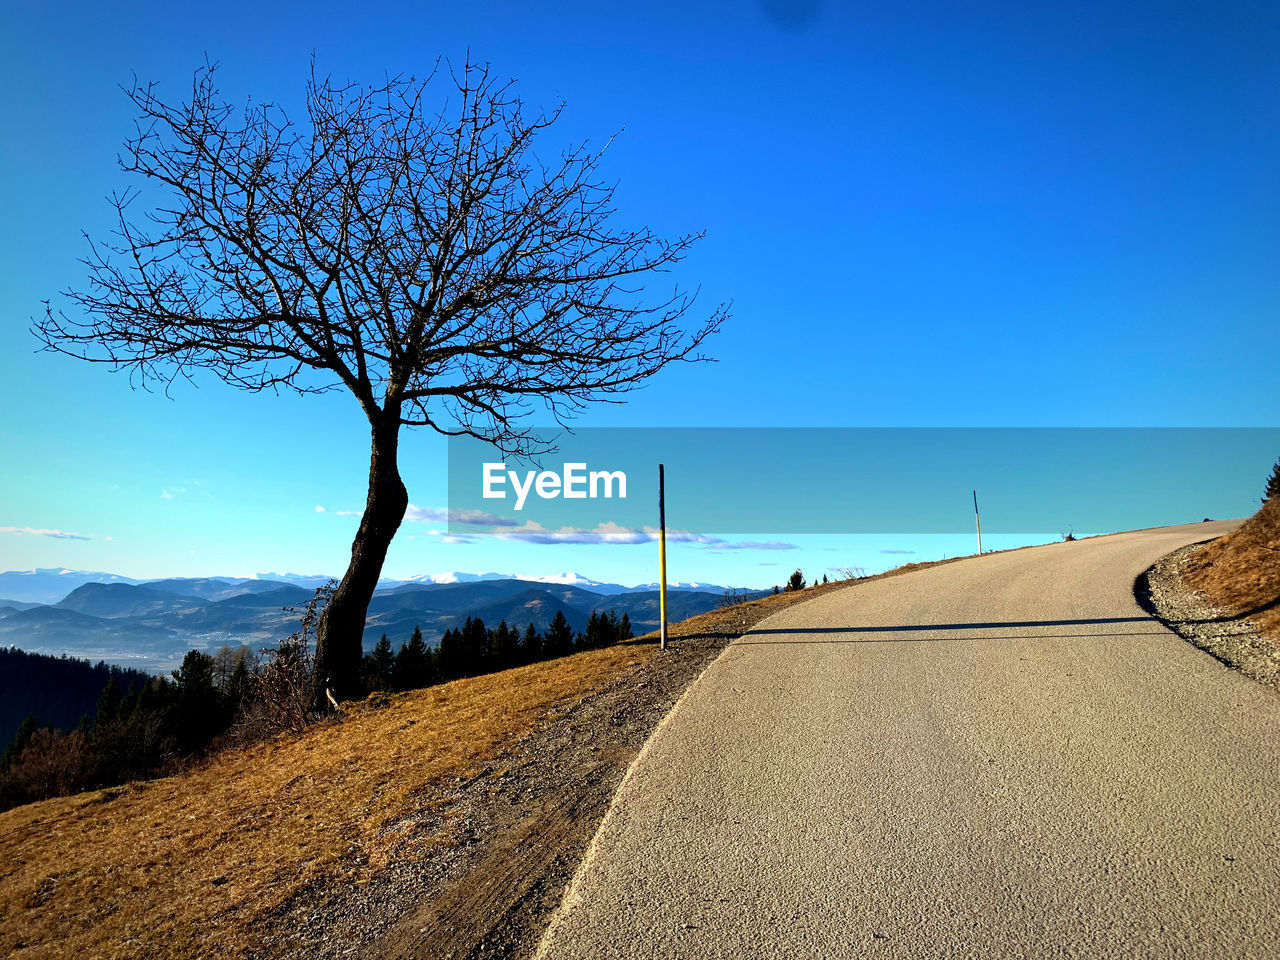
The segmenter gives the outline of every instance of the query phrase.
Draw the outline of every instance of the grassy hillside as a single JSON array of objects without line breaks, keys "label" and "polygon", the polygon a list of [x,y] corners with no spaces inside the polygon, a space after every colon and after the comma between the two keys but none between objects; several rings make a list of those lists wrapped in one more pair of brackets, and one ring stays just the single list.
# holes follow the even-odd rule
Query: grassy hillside
[{"label": "grassy hillside", "polygon": [[[291,735],[213,757],[206,765],[174,777],[35,803],[0,813],[0,954],[17,958],[203,956],[237,957],[255,951],[255,931],[301,892],[318,886],[367,882],[393,860],[409,859],[456,838],[424,826],[457,783],[500,761],[507,750],[536,727],[658,654],[653,635],[628,643],[390,697],[376,696],[300,736]],[[697,617],[673,628],[673,635],[737,635],[778,607],[814,595],[806,592],[771,597]]]},{"label": "grassy hillside", "polygon": [[1247,617],[1257,624],[1265,636],[1280,644],[1280,497],[1273,497],[1252,517],[1246,521],[1234,532],[1213,542],[1191,556],[1185,568],[1185,580],[1191,587],[1204,592],[1210,601],[1234,616]]},{"label": "grassy hillside", "polygon": [[583,696],[653,652],[653,644],[628,644],[393,697],[387,706],[359,705],[340,722],[322,724],[300,737],[287,737],[217,757],[202,768],[180,776],[19,807],[0,816],[0,955],[27,958],[79,956],[240,956],[250,947],[252,926],[307,886],[330,878],[360,883],[394,856],[412,856],[416,847],[447,841],[447,837],[419,835],[414,822],[433,806],[435,788],[467,775],[533,727],[557,703]]}]

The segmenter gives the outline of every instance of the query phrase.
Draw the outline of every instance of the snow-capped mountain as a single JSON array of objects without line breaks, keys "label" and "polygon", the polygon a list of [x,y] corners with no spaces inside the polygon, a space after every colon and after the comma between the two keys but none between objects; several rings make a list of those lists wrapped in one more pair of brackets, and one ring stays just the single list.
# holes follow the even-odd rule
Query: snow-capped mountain
[{"label": "snow-capped mountain", "polygon": [[428,583],[447,584],[468,583],[493,580],[511,579],[510,575],[492,572],[478,573],[472,573],[453,571],[437,574],[425,574],[405,579],[384,579],[379,581],[379,589],[410,584],[424,584]]},{"label": "snow-capped mountain", "polygon": [[538,582],[568,585],[603,593],[612,592],[611,590],[602,590],[597,588],[612,588],[619,585],[613,584],[608,584],[588,578],[574,572],[565,572],[560,574],[537,576],[523,578]]},{"label": "snow-capped mountain", "polygon": [[[169,578],[162,580],[137,579],[111,573],[73,570],[62,568],[39,568],[35,570],[0,572],[0,599],[25,603],[56,604],[77,588],[89,583],[107,584],[154,585],[173,592],[206,594],[209,589],[242,586],[240,590],[222,590],[228,596],[238,593],[259,593],[268,588],[287,586],[313,591],[333,579],[329,575],[264,572],[249,577]],[[436,584],[464,584],[494,581],[515,580],[576,588],[605,596],[611,596],[657,590],[656,582],[631,586],[598,581],[573,571],[547,575],[522,575],[507,573],[450,571],[401,579],[379,580],[378,589],[384,591],[406,586]],[[723,594],[725,587],[702,582],[669,583],[669,590]]]},{"label": "snow-capped mountain", "polygon": [[[718,593],[724,593],[728,588],[722,585],[695,581],[688,582],[668,583],[668,590],[679,590]],[[659,585],[656,581],[629,587],[622,588],[622,592],[644,592],[657,590]]]}]

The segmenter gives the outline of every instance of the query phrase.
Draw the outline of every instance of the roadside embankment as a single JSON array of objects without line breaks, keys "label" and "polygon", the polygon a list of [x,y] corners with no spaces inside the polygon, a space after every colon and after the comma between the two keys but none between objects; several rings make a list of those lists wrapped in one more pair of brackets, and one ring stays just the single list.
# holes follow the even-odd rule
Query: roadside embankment
[{"label": "roadside embankment", "polygon": [[1210,542],[1186,546],[1161,559],[1140,578],[1136,589],[1140,601],[1180,636],[1258,681],[1280,690],[1280,498],[1273,498],[1232,533]]}]

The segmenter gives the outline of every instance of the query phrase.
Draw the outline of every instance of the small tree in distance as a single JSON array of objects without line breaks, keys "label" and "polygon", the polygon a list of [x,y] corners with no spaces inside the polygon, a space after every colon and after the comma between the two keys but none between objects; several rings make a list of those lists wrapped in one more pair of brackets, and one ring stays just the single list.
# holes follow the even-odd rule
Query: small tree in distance
[{"label": "small tree in distance", "polygon": [[318,703],[328,683],[339,698],[360,695],[361,639],[368,607],[389,546],[410,503],[397,467],[400,428],[409,424],[478,437],[511,454],[535,450],[525,417],[543,408],[561,424],[588,403],[631,391],[674,361],[704,359],[696,350],[728,316],[723,306],[687,332],[681,324],[693,300],[677,289],[652,301],[644,297],[644,278],[680,262],[700,235],[664,239],[647,228],[613,227],[613,187],[598,174],[603,153],[579,144],[550,159],[534,154],[534,141],[558,120],[560,110],[527,112],[511,86],[470,62],[443,74],[449,98],[436,114],[429,109],[433,78],[398,77],[369,88],[312,77],[306,87],[306,122],[297,125],[279,106],[252,104],[242,111],[219,96],[212,64],[196,72],[189,102],[162,100],[152,84],[127,91],[141,119],[121,158],[122,170],[162,189],[153,212],[131,217],[135,191],[114,196],[118,225],[113,240],[90,246],[88,287],[66,293],[84,319],[47,307],[32,330],[47,348],[127,369],[144,385],[191,377],[202,369],[243,390],[311,393],[340,388],[350,393],[371,426],[367,499],[347,570],[318,623],[314,679]]},{"label": "small tree in distance", "polygon": [[1280,459],[1278,459],[1265,485],[1263,500],[1266,501],[1278,496],[1280,496]]},{"label": "small tree in distance", "polygon": [[529,623],[520,642],[520,654],[523,662],[532,662],[541,658],[543,650],[543,641],[541,636],[537,631],[533,623]]},{"label": "small tree in distance", "polygon": [[561,610],[557,610],[550,624],[544,639],[543,648],[544,655],[548,657],[559,657],[571,652],[573,640],[573,634],[570,626]]},{"label": "small tree in distance", "polygon": [[383,633],[371,653],[364,656],[366,688],[369,692],[384,691],[390,689],[395,661],[395,655],[387,635]]}]

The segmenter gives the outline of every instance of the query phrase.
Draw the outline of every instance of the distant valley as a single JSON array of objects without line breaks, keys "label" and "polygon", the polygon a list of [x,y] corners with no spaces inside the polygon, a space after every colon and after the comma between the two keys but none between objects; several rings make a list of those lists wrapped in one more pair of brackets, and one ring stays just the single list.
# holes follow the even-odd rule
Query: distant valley
[{"label": "distant valley", "polygon": [[[0,644],[35,652],[67,655],[160,672],[176,667],[188,649],[213,650],[225,644],[271,645],[297,629],[299,610],[326,578],[285,574],[275,578],[182,578],[140,581],[114,575],[61,570],[0,573]],[[575,630],[583,629],[592,610],[626,612],[638,634],[658,627],[659,595],[653,584],[634,587],[600,583],[570,574],[538,580],[482,575],[449,574],[415,581],[384,581],[371,602],[363,643],[369,650],[385,632],[396,647],[419,625],[428,644],[435,644],[446,629],[460,625],[468,616],[477,616],[493,627],[503,620],[521,630],[530,622],[543,631],[559,611]],[[673,585],[669,590],[669,619],[678,620],[715,608],[726,589],[715,584]]]}]

